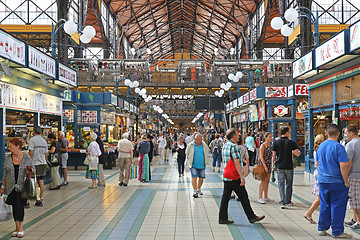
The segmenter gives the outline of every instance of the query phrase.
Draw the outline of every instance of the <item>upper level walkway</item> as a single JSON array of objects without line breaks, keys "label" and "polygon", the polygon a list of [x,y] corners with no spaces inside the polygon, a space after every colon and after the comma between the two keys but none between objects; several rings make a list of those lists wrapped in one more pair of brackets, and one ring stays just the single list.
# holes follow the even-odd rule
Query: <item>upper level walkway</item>
[{"label": "upper level walkway", "polygon": [[[270,183],[269,196],[276,201],[262,205],[257,202],[259,181],[254,180],[252,176],[246,177],[246,186],[253,209],[257,215],[266,215],[265,219],[259,223],[251,224],[249,223],[239,202],[232,200],[229,206],[229,212],[230,218],[235,220],[235,224],[227,225],[218,225],[219,206],[223,188],[220,174],[212,172],[209,165],[206,172],[206,179],[202,188],[204,195],[196,199],[192,198],[192,190],[189,175],[179,178],[176,163],[172,160],[168,163],[160,163],[156,156],[152,168],[152,181],[148,183],[141,183],[136,180],[131,180],[128,187],[119,187],[118,182],[118,167],[105,171],[106,187],[100,187],[91,190],[87,188],[90,184],[90,180],[85,179],[85,171],[69,171],[69,185],[64,187],[57,191],[44,191],[44,207],[35,207],[32,201],[30,209],[25,209],[24,239],[42,239],[46,240],[59,239],[81,239],[85,240],[98,239],[138,239],[142,240],[155,239],[182,239],[186,240],[199,239],[209,240],[214,239],[226,240],[235,239],[249,239],[253,240],[268,239],[332,239],[330,235],[323,237],[318,236],[317,225],[309,223],[303,216],[316,197],[311,194],[312,184],[305,180],[302,167],[296,168],[295,175],[293,201],[296,205],[285,209],[280,209],[279,203],[279,193],[275,184]],[[14,229],[14,221],[0,222],[0,239],[10,239],[11,233]],[[346,232],[352,234],[355,239],[360,239],[360,232],[346,228]],[[346,220],[351,220],[352,213],[348,210]],[[317,222],[319,213],[315,211],[313,217]]]}]

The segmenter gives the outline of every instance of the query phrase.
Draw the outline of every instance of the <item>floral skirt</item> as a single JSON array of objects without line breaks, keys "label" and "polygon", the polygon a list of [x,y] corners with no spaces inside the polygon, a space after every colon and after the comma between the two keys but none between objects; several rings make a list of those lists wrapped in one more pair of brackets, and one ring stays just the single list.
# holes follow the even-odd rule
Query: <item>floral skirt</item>
[{"label": "floral skirt", "polygon": [[[85,177],[88,179],[92,179],[94,180],[98,179],[99,175],[99,171],[97,170],[89,170],[89,166],[87,166],[86,173]],[[99,164],[98,167],[99,169]]]}]

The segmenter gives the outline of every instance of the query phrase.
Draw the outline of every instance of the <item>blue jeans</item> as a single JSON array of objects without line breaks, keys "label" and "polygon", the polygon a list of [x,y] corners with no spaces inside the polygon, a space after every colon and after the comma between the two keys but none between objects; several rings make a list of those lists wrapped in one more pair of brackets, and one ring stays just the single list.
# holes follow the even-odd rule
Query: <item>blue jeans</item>
[{"label": "blue jeans", "polygon": [[221,153],[215,154],[216,153],[212,153],[213,161],[212,166],[215,167],[216,165],[217,162],[217,167],[220,167],[221,165]]},{"label": "blue jeans", "polygon": [[291,201],[292,196],[293,178],[293,170],[289,170],[277,169],[278,181],[278,186],[281,200],[280,203],[282,205],[289,204]]},{"label": "blue jeans", "polygon": [[344,232],[344,221],[346,212],[346,208],[348,199],[348,193],[349,189],[342,183],[319,183],[320,208],[320,213],[319,217],[318,230],[323,231],[328,230],[331,225],[332,231],[332,236],[338,236]]}]

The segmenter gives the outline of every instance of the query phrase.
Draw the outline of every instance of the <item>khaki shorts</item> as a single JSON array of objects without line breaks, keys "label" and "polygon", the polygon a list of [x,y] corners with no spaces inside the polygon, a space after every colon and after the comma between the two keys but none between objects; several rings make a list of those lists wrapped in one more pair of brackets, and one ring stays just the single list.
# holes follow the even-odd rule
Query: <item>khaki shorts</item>
[{"label": "khaki shorts", "polygon": [[37,165],[35,166],[36,170],[36,176],[39,177],[44,176],[46,175],[47,165],[48,164],[45,164],[41,165]]}]

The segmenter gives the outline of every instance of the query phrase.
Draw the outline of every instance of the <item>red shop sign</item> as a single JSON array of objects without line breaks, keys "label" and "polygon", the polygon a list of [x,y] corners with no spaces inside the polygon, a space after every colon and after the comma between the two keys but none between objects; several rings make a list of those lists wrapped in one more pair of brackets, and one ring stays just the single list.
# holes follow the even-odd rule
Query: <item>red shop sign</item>
[{"label": "red shop sign", "polygon": [[340,119],[341,121],[345,120],[360,119],[360,107],[352,107],[354,108],[342,109],[340,111]]}]

